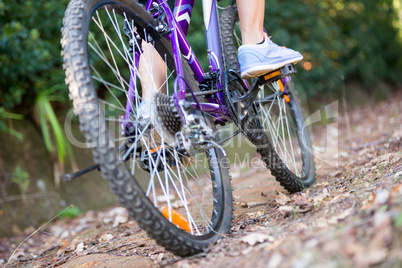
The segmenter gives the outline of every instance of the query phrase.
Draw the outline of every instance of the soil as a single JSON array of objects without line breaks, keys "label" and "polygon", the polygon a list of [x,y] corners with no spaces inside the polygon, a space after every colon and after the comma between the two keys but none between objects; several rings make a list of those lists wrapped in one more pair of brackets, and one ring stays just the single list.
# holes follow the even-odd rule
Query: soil
[{"label": "soil", "polygon": [[[116,207],[97,212],[91,211],[72,219],[54,220],[42,228],[28,228],[23,235],[0,240],[0,265],[11,267],[206,267],[214,266],[249,267],[402,267],[402,261],[402,125],[402,90],[385,101],[363,107],[354,108],[337,116],[334,108],[335,117],[313,130],[316,153],[317,182],[307,190],[297,194],[287,194],[264,168],[232,169],[235,204],[235,218],[231,234],[226,235],[204,253],[185,258],[175,256],[159,246],[127,216],[125,209]],[[29,235],[19,248],[15,250]]]}]

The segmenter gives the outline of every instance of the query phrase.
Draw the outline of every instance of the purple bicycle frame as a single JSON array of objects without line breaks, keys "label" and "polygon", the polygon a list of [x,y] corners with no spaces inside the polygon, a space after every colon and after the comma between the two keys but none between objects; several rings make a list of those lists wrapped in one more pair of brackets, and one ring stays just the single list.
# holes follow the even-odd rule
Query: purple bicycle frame
[{"label": "purple bicycle frame", "polygon": [[[174,85],[175,85],[174,98],[175,104],[179,107],[180,100],[184,100],[188,90],[193,91],[184,79],[184,75],[181,57],[183,55],[193,72],[196,79],[199,83],[203,82],[205,73],[200,64],[186,38],[189,25],[195,0],[177,0],[175,4],[174,14],[170,9],[165,0],[148,0],[146,7],[148,11],[152,6],[153,2],[159,4],[164,10],[166,14],[166,21],[169,27],[172,31],[166,38],[171,41],[175,66],[177,74]],[[222,88],[222,84],[224,72],[221,48],[216,0],[203,0],[204,20],[206,35],[209,63],[211,72],[219,72],[218,90]],[[196,100],[189,103],[192,108],[214,115],[216,124],[221,122],[223,117],[228,117],[229,114],[224,104],[224,96],[222,92],[219,92],[216,99],[211,99],[206,103],[200,103]],[[136,82],[136,76],[134,70],[138,69],[140,53],[136,51],[135,56],[135,62],[131,74],[127,105],[126,103],[125,119],[129,119],[132,111]],[[185,119],[180,108],[179,110],[183,123],[185,123]]]}]

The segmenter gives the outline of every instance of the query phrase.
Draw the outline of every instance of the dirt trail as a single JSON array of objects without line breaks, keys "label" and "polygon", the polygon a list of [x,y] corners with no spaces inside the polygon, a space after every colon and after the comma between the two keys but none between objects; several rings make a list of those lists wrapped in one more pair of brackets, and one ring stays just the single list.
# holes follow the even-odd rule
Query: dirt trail
[{"label": "dirt trail", "polygon": [[[81,267],[153,267],[157,266],[180,267],[204,267],[228,265],[235,267],[347,267],[355,266],[364,267],[375,265],[386,267],[397,267],[402,265],[402,173],[402,91],[383,102],[365,107],[356,108],[348,112],[348,117],[341,115],[328,125],[318,127],[314,132],[314,143],[318,152],[325,147],[325,152],[319,154],[316,161],[317,171],[317,183],[305,192],[287,195],[266,169],[232,169],[235,203],[235,219],[232,232],[210,248],[208,252],[188,258],[176,257],[159,246],[140,229],[135,222],[128,219],[126,211],[121,208],[113,208],[98,212],[89,212],[72,220],[54,222],[25,242],[14,256],[8,267],[17,266],[38,267],[42,266]],[[24,238],[35,230],[25,230],[25,236],[0,239],[0,263],[5,264],[12,252]],[[329,136],[332,142],[326,144]]]}]

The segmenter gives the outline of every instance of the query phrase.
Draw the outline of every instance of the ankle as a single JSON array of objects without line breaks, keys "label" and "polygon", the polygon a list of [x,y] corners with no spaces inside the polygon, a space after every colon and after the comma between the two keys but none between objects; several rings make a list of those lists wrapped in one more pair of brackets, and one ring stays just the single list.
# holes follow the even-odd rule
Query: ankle
[{"label": "ankle", "polygon": [[265,37],[263,33],[257,32],[250,32],[244,33],[246,32],[242,31],[242,41],[243,45],[255,45],[260,43],[265,41]]}]

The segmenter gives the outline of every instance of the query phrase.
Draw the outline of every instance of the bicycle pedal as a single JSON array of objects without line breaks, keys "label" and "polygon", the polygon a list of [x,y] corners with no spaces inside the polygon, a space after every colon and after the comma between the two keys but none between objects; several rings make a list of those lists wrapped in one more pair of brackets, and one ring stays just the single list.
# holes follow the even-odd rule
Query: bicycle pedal
[{"label": "bicycle pedal", "polygon": [[264,75],[259,77],[258,80],[261,85],[271,83],[280,79],[284,77],[288,76],[292,74],[297,73],[296,69],[294,64],[287,64],[281,68],[273,71]]}]

